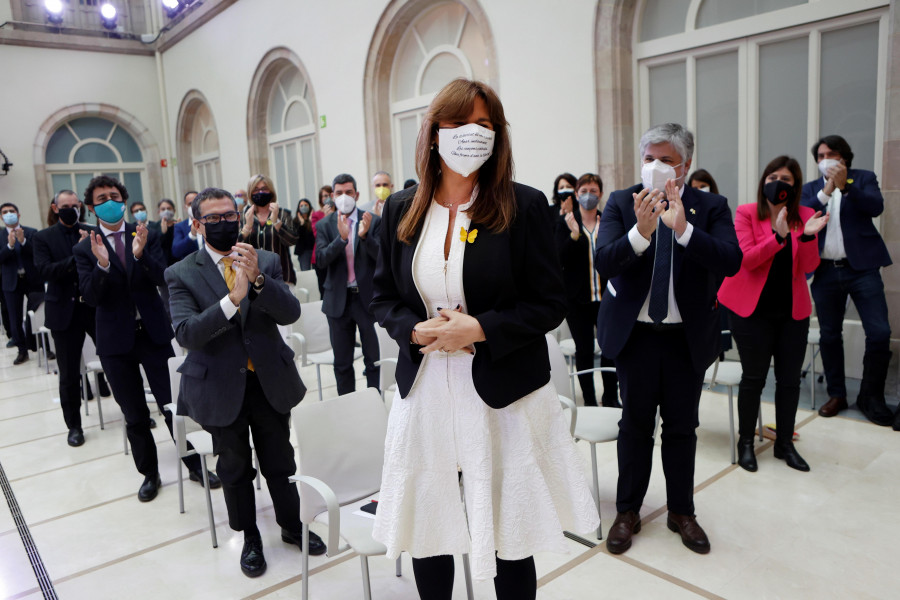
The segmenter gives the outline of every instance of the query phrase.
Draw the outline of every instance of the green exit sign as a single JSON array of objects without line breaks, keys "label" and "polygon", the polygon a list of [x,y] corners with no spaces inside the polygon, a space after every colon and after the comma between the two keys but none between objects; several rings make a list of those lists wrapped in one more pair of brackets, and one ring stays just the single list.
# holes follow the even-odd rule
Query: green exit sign
[{"label": "green exit sign", "polygon": [[320,128],[324,129],[325,127],[326,129],[327,123],[326,116],[324,115],[320,115]]}]

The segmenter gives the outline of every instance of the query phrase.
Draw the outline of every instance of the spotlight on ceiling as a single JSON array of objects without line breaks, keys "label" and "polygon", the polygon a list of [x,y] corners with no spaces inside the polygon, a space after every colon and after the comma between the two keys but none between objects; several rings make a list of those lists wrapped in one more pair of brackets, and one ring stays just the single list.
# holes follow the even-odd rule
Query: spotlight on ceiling
[{"label": "spotlight on ceiling", "polygon": [[177,15],[180,11],[182,7],[181,3],[177,0],[162,0],[162,3],[165,10],[166,14],[170,19]]},{"label": "spotlight on ceiling", "polygon": [[102,23],[105,28],[113,31],[117,25],[117,12],[116,7],[109,3],[105,3],[100,7],[100,11]]},{"label": "spotlight on ceiling", "polygon": [[44,5],[47,15],[47,19],[50,23],[58,25],[62,23],[63,19],[63,5],[61,0],[45,0]]}]

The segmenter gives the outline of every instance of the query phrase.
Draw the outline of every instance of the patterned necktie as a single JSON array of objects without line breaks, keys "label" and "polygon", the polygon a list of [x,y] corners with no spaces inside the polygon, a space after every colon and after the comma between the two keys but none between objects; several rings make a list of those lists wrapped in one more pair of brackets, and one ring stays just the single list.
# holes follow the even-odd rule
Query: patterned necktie
[{"label": "patterned necktie", "polygon": [[648,313],[654,323],[660,323],[668,314],[668,294],[671,263],[673,231],[660,221],[657,230],[656,252],[650,294]]},{"label": "patterned necktie", "polygon": [[348,237],[348,242],[345,246],[345,255],[347,263],[347,283],[351,284],[356,282],[354,252],[354,236],[355,232],[354,228],[355,224],[355,220],[348,216],[346,221],[349,229],[350,229],[350,234]]},{"label": "patterned necktie", "polygon": [[[224,266],[224,276],[229,292],[234,289],[236,279],[236,275],[232,265],[234,259],[230,257],[220,259]],[[251,371],[255,371],[251,359],[248,357],[247,368]],[[237,312],[241,312],[239,308]]]},{"label": "patterned necktie", "polygon": [[114,248],[120,262],[123,267],[126,265],[125,260],[125,251],[124,244],[122,238],[124,231],[120,231],[113,233],[114,241]]}]

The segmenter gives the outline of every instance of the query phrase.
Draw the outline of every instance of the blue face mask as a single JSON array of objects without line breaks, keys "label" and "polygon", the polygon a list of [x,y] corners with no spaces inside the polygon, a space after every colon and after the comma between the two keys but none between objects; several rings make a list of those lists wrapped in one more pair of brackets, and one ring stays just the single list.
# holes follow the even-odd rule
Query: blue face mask
[{"label": "blue face mask", "polygon": [[146,210],[140,210],[133,213],[133,216],[136,222],[140,223],[146,221],[148,216]]},{"label": "blue face mask", "polygon": [[124,201],[114,201],[110,200],[98,205],[94,205],[94,211],[98,218],[105,223],[114,224],[118,222],[122,219],[126,209]]},{"label": "blue face mask", "polygon": [[2,215],[3,220],[6,225],[11,227],[16,225],[18,222],[18,217],[16,213],[10,212],[11,213],[6,213]]}]

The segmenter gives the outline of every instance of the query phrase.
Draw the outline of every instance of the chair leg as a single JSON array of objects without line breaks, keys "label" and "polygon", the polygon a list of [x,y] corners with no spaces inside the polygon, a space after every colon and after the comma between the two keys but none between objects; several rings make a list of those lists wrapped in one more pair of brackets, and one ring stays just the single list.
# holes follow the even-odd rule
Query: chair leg
[{"label": "chair leg", "polygon": [[213,548],[217,548],[217,538],[213,510],[212,506],[208,472],[206,460],[206,455],[201,455],[202,469],[204,484],[204,488],[206,495],[207,509],[208,515]]},{"label": "chair leg", "polygon": [[736,447],[735,432],[733,398],[733,386],[727,386],[728,394],[729,426],[731,454],[731,464],[736,464]]},{"label": "chair leg", "polygon": [[253,453],[254,467],[256,471],[256,489],[261,491],[261,478],[259,466],[259,461],[258,456],[255,449],[253,449]]},{"label": "chair leg", "polygon": [[398,556],[397,560],[396,561],[396,577],[401,577],[402,575],[402,564],[401,557]]},{"label": "chair leg", "polygon": [[185,513],[184,505],[183,484],[183,473],[182,468],[181,457],[177,455],[178,453],[176,450],[176,458],[177,480],[178,484],[179,504],[179,509],[181,514]]},{"label": "chair leg", "polygon": [[[598,469],[596,453],[596,443],[590,443],[591,451],[592,468],[593,484],[593,488],[592,490],[598,513],[598,518],[602,518],[600,512],[599,483]],[[597,535],[597,539],[602,541],[602,522],[598,524]]]},{"label": "chair leg", "polygon": [[[87,373],[83,371],[82,376],[82,399],[85,409],[85,416],[89,416],[89,407],[87,391],[89,385],[89,381]],[[101,429],[103,429],[102,422],[101,423]]]},{"label": "chair leg", "polygon": [[[101,430],[105,429],[104,419],[102,409],[102,397],[99,390],[99,374],[95,372],[95,382],[97,409],[99,417],[100,422]],[[123,423],[124,421],[124,414],[123,416]]]},{"label": "chair leg", "polygon": [[764,441],[763,429],[762,408],[762,402],[760,398],[760,403],[759,407],[758,416],[759,438],[760,442]]},{"label": "chair leg", "polygon": [[42,352],[44,357],[45,373],[50,374],[49,357],[48,359],[49,349],[49,336],[45,333],[41,333],[39,337],[42,341]]},{"label": "chair leg", "polygon": [[302,600],[308,600],[309,563],[309,550],[308,546],[309,532],[309,527],[307,523],[302,523],[302,536],[301,559],[302,563],[301,567],[302,575],[302,590],[301,594]]},{"label": "chair leg", "polygon": [[474,600],[475,597],[474,594],[471,571],[468,554],[463,554],[462,557],[465,580],[466,590],[468,600]]},{"label": "chair leg", "polygon": [[811,376],[810,379],[811,406],[811,410],[815,410],[815,385],[816,381],[815,362],[816,354],[815,349],[815,345],[811,344],[809,346],[811,359],[809,372]]},{"label": "chair leg", "polygon": [[322,401],[323,399],[322,387],[321,372],[320,370],[321,368],[320,364],[316,364],[317,382],[319,401]]},{"label": "chair leg", "polygon": [[368,558],[365,554],[360,556],[363,582],[363,586],[364,600],[372,600],[371,590],[370,579],[368,565]]}]

